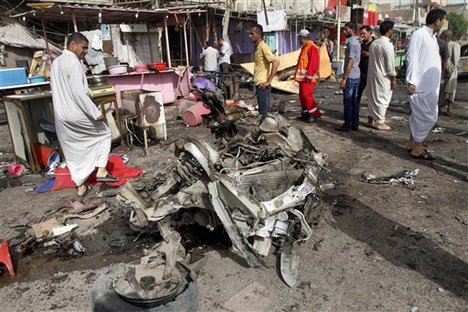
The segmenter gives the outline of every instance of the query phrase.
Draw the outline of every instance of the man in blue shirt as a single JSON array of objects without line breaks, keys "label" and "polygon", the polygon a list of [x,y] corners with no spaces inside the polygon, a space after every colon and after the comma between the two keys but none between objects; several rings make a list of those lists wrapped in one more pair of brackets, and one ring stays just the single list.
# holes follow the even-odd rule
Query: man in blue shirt
[{"label": "man in blue shirt", "polygon": [[345,24],[343,33],[346,38],[346,43],[344,72],[343,77],[340,83],[340,87],[343,91],[344,115],[344,122],[342,126],[335,129],[338,131],[357,131],[359,127],[359,108],[358,93],[360,77],[360,71],[359,67],[361,51],[361,46],[357,36],[356,37],[357,28],[357,24],[353,22],[349,22]]}]

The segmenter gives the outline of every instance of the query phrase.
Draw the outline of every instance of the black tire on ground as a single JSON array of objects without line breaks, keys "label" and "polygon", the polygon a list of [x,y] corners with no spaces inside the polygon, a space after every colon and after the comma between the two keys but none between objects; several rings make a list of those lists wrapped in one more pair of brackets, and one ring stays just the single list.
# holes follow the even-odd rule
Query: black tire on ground
[{"label": "black tire on ground", "polygon": [[92,290],[91,297],[92,311],[97,312],[169,312],[193,312],[197,311],[199,298],[199,292],[197,282],[194,273],[181,263],[177,263],[176,267],[182,271],[187,271],[189,279],[186,289],[181,293],[172,301],[166,304],[150,308],[146,308],[134,305],[124,300],[113,290],[112,283],[114,278],[124,273],[125,264],[118,264],[114,265],[106,272],[98,278]]}]

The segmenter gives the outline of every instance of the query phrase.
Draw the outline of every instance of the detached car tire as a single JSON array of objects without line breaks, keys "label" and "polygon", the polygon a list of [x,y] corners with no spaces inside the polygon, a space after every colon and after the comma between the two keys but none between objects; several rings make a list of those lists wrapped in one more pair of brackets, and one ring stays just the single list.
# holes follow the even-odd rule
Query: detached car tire
[{"label": "detached car tire", "polygon": [[92,311],[97,312],[120,312],[118,311],[132,312],[193,312],[197,311],[199,299],[199,292],[195,274],[182,264],[178,262],[176,266],[179,270],[188,272],[187,277],[187,286],[182,292],[171,301],[165,304],[149,308],[138,306],[124,300],[115,292],[112,286],[113,280],[124,273],[125,264],[118,264],[114,265],[106,272],[98,278],[92,290],[91,297]]}]

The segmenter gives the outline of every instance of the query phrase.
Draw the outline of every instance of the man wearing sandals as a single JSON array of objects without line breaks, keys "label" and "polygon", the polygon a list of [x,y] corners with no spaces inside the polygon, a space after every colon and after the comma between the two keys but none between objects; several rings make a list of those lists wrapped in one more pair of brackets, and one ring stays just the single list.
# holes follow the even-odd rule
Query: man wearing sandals
[{"label": "man wearing sandals", "polygon": [[106,168],[111,147],[111,131],[104,122],[104,116],[91,99],[89,95],[87,80],[80,60],[85,56],[88,48],[88,39],[80,33],[73,33],[68,37],[67,47],[59,57],[53,62],[51,70],[51,84],[55,121],[56,133],[72,179],[78,188],[78,195],[83,195],[86,190],[85,182],[91,173],[98,167],[96,175],[98,182],[116,182],[117,179],[109,175]]},{"label": "man wearing sandals", "polygon": [[367,87],[365,91],[368,98],[368,126],[373,127],[379,130],[390,130],[390,128],[385,122],[385,114],[391,100],[393,91],[396,87],[396,73],[394,64],[395,60],[394,48],[390,38],[392,37],[394,24],[392,21],[385,21],[380,24],[380,38],[376,39],[370,47],[369,54],[369,64],[367,80]]},{"label": "man wearing sandals", "polygon": [[428,14],[426,18],[426,25],[414,32],[411,36],[408,50],[406,55],[407,69],[406,77],[407,85],[407,92],[410,97],[411,114],[409,118],[410,136],[407,146],[413,158],[431,160],[435,158],[422,146],[424,141],[437,121],[438,115],[438,101],[441,76],[441,60],[439,54],[439,47],[435,36],[445,23],[446,12],[441,9],[433,9]]}]

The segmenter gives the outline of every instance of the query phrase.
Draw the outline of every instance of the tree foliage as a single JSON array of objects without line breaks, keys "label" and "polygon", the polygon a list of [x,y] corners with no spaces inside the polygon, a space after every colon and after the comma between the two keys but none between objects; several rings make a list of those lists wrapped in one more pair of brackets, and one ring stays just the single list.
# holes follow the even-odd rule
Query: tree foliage
[{"label": "tree foliage", "polygon": [[452,30],[455,38],[459,39],[465,35],[467,33],[468,29],[468,21],[463,18],[465,17],[461,14],[459,14],[452,12],[451,12],[447,14],[448,26],[448,28]]}]

